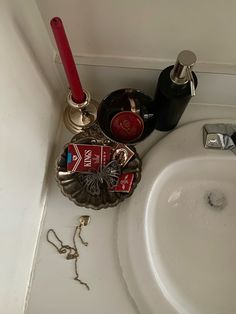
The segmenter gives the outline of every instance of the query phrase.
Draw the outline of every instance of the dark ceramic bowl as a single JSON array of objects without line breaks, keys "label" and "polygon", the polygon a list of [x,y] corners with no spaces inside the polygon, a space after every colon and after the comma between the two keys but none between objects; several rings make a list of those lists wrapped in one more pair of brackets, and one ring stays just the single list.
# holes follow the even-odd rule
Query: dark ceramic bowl
[{"label": "dark ceramic bowl", "polygon": [[[98,108],[97,119],[98,122],[102,131],[106,136],[114,141],[129,144],[135,143],[139,142],[143,140],[155,129],[157,113],[156,112],[156,107],[152,99],[139,90],[134,89],[130,88],[127,88],[114,91],[102,100]],[[138,116],[142,120],[143,124],[143,131],[141,135],[133,140],[121,140],[117,135],[112,132],[112,128],[111,124],[114,117],[122,112],[130,112]]]}]

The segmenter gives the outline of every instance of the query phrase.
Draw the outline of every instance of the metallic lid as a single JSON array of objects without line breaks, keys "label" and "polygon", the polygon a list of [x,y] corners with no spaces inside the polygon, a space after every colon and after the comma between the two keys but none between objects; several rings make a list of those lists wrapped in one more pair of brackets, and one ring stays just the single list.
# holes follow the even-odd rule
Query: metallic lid
[{"label": "metallic lid", "polygon": [[195,64],[197,59],[195,54],[191,51],[187,50],[183,50],[185,51],[180,52],[177,58],[175,65],[170,74],[171,81],[172,80],[175,84],[182,85],[187,83],[190,82],[191,86],[191,95],[193,96],[195,95],[195,91],[194,80],[192,75],[192,71],[193,67]]}]

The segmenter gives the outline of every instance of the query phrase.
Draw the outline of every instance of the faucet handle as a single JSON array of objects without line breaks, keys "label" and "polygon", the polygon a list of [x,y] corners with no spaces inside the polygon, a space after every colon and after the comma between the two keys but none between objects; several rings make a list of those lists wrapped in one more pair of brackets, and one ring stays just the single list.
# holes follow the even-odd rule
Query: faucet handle
[{"label": "faucet handle", "polygon": [[213,148],[225,150],[232,150],[236,155],[235,147],[236,149],[236,125],[230,124],[224,124],[220,123],[218,124],[207,124],[203,126],[203,133],[204,147],[207,148]]}]

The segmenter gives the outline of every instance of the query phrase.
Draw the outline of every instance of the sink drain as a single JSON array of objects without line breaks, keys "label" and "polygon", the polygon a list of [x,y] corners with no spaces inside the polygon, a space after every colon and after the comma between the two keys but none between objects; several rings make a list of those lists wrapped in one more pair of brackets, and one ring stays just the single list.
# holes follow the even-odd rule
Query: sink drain
[{"label": "sink drain", "polygon": [[223,192],[218,190],[214,190],[207,192],[205,197],[208,205],[213,209],[218,210],[222,210],[226,207],[227,203],[227,200]]}]

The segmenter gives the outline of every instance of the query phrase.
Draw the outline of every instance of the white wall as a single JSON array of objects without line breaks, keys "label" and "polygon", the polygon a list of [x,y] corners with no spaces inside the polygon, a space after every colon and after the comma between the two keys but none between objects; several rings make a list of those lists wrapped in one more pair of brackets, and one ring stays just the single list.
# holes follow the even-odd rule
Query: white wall
[{"label": "white wall", "polygon": [[0,203],[0,314],[17,314],[22,313],[28,286],[36,242],[44,206],[45,192],[44,183],[47,166],[56,132],[61,108],[63,89],[53,62],[53,50],[37,7],[33,1],[25,0],[1,0],[0,5],[0,62],[1,66],[0,77]]},{"label": "white wall", "polygon": [[[192,101],[200,103],[229,104],[236,105],[236,74],[236,57],[236,42],[233,38],[236,27],[236,2],[229,0],[223,2],[219,0],[200,0],[196,1],[178,0],[85,0],[36,0],[50,37],[56,51],[57,50],[49,22],[52,17],[58,16],[62,18],[78,68],[83,86],[89,90],[94,98],[99,100],[114,89],[128,86],[141,89],[149,95],[153,96],[160,71],[167,66],[174,63],[177,55],[183,49],[192,49],[197,55],[198,59],[195,70],[199,79],[197,95]],[[60,59],[57,53],[56,60],[62,76],[64,76],[64,71],[60,63]]]},{"label": "white wall", "polygon": [[58,15],[63,19],[71,44],[74,54],[85,56],[90,64],[102,63],[107,56],[112,58],[111,62],[121,64],[135,64],[139,67],[148,67],[163,68],[170,60],[174,60],[179,52],[184,49],[191,49],[197,54],[199,71],[210,71],[222,73],[236,73],[236,43],[235,39],[236,19],[236,2],[232,0],[201,0],[195,1],[187,0],[89,0],[36,0],[51,37],[49,21],[52,17]]}]

